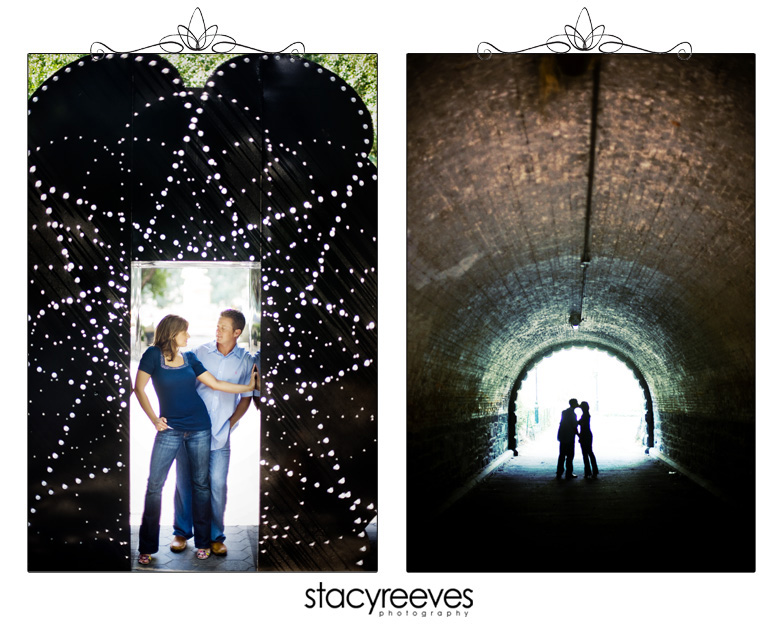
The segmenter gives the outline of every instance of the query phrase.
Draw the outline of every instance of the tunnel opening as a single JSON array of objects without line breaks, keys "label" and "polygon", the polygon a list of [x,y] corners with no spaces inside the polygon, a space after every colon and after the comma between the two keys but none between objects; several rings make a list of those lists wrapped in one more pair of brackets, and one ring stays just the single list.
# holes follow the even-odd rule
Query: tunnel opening
[{"label": "tunnel opening", "polygon": [[[565,505],[559,531],[572,535],[578,522],[568,497],[597,488],[603,500],[585,498],[583,517],[593,520],[593,509],[616,516],[610,525],[595,524],[608,547],[618,546],[618,538],[658,540],[661,529],[674,530],[658,544],[669,557],[684,547],[683,568],[725,567],[706,544],[699,560],[688,545],[706,529],[713,530],[718,494],[744,508],[737,520],[746,530],[754,514],[755,459],[754,188],[754,56],[696,55],[687,63],[649,55],[601,55],[601,62],[571,73],[559,55],[494,55],[490,64],[461,55],[423,55],[409,57],[408,110],[407,354],[409,537],[419,528],[424,513],[455,528],[437,561],[428,536],[410,555],[424,568],[537,571],[554,567],[546,556],[534,564],[529,549],[541,546],[543,530],[557,543],[551,504]],[[600,452],[603,403],[593,404],[599,481],[557,482],[559,447],[555,435],[529,433],[532,421],[520,389],[538,362],[558,349],[591,343],[628,363],[643,388],[644,406],[635,421],[638,463],[613,463]],[[520,527],[529,531],[532,542],[517,552],[517,565],[503,549],[498,560],[485,558],[500,547],[502,519],[509,532],[506,548],[518,541]],[[466,536],[486,532],[471,562],[464,549]],[[649,565],[620,556],[605,567],[639,570]],[[570,399],[586,393],[566,389],[554,409],[555,422]],[[660,472],[662,494],[654,494],[647,477]],[[429,505],[435,496],[448,501],[443,511]],[[525,452],[539,442],[545,453],[536,457]],[[689,532],[681,539],[674,529],[687,521]],[[582,450],[576,449],[575,472],[581,474]],[[574,559],[565,553],[561,568],[573,569]],[[633,480],[623,495],[615,489],[628,478]]]},{"label": "tunnel opening", "polygon": [[[539,355],[527,364],[516,381],[511,396],[509,419],[510,448],[518,455],[522,450],[534,452],[543,447],[553,448],[562,410],[568,406],[569,399],[574,398],[589,405],[595,452],[599,455],[617,457],[640,452],[641,448],[652,446],[652,399],[646,380],[629,360],[603,347],[587,344],[562,345]],[[581,410],[577,409],[577,417],[581,417]]]}]

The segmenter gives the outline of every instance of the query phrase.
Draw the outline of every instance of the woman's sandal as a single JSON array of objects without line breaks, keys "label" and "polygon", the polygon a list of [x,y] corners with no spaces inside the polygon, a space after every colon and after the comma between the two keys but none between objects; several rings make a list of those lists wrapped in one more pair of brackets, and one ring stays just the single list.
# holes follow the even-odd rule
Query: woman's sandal
[{"label": "woman's sandal", "polygon": [[209,549],[198,549],[197,553],[196,554],[197,559],[202,560],[208,559],[209,558],[211,554],[211,550]]},{"label": "woman's sandal", "polygon": [[141,565],[148,565],[151,563],[152,557],[150,554],[140,554],[138,559],[138,563]]}]

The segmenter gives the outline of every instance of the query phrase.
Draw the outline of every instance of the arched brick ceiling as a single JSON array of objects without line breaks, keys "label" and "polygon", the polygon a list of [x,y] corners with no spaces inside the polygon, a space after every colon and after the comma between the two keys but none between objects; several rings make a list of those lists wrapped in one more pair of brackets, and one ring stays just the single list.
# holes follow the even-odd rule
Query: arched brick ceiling
[{"label": "arched brick ceiling", "polygon": [[[495,55],[487,61],[472,55],[410,55],[408,94],[408,366],[409,424],[466,419],[505,412],[511,386],[525,363],[550,346],[578,339],[603,345],[633,361],[649,383],[658,409],[705,414],[731,411],[745,420],[753,417],[754,337],[754,61],[753,55],[695,55],[685,62],[672,55],[508,55]],[[582,325],[576,333],[568,323],[569,312],[580,303],[591,148],[592,93],[599,62],[595,161]]]}]

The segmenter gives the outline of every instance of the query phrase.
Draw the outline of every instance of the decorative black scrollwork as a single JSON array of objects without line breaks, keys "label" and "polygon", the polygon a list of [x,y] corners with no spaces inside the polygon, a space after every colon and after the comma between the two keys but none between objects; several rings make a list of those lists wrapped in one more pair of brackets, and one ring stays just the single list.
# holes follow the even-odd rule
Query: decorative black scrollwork
[{"label": "decorative black scrollwork", "polygon": [[511,52],[503,51],[488,42],[481,42],[477,48],[477,53],[480,58],[487,59],[491,57],[493,53],[508,54],[519,54],[546,47],[552,52],[562,54],[569,52],[573,49],[582,52],[589,52],[595,49],[602,53],[615,53],[625,48],[656,54],[666,54],[677,50],[677,57],[682,60],[688,60],[692,54],[692,45],[688,42],[682,42],[665,51],[654,51],[624,43],[620,37],[605,33],[604,24],[594,27],[587,9],[583,7],[574,26],[565,25],[563,34],[554,35],[542,44]]},{"label": "decorative black scrollwork", "polygon": [[[178,25],[178,33],[165,36],[158,43],[128,51],[121,51],[127,53],[135,53],[143,51],[162,52],[175,54],[184,52],[203,52],[224,53],[248,51],[270,54],[275,53],[257,49],[237,42],[234,38],[228,35],[218,33],[218,26],[214,25],[207,27],[201,10],[197,7],[194,11],[187,27],[183,25]],[[108,53],[115,53],[119,52],[101,42],[95,42],[91,45],[90,54],[95,59],[100,59]],[[294,42],[278,53],[302,54],[306,51],[303,42]]]}]

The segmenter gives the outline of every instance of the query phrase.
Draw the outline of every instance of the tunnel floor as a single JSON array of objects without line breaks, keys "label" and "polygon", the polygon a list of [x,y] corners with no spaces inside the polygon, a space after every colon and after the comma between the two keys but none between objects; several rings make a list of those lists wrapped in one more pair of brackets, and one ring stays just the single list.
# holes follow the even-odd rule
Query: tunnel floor
[{"label": "tunnel floor", "polygon": [[666,464],[651,457],[640,448],[629,448],[603,458],[600,449],[595,448],[600,473],[597,479],[583,479],[583,461],[578,445],[575,460],[575,479],[556,479],[555,470],[558,451],[557,442],[544,439],[521,449],[519,457],[512,458],[418,533],[409,521],[408,572],[751,572],[755,569],[754,505],[743,508],[726,503]]}]

